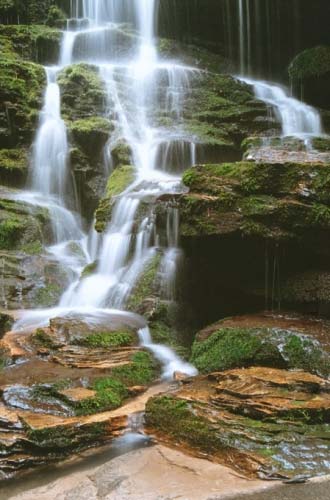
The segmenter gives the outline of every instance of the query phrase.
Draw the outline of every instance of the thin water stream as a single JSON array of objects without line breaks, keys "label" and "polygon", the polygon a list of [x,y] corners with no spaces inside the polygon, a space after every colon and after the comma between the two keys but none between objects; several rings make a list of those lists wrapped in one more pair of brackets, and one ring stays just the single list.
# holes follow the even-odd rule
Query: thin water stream
[{"label": "thin water stream", "polygon": [[[170,174],[172,147],[176,148],[177,163],[193,165],[195,146],[188,137],[184,137],[157,125],[152,117],[159,101],[163,102],[165,114],[179,119],[184,95],[189,92],[190,78],[198,70],[175,63],[162,61],[158,56],[154,40],[154,28],[157,2],[153,0],[77,1],[71,2],[71,18],[64,33],[58,66],[46,68],[47,82],[44,105],[36,138],[31,169],[30,190],[24,193],[23,198],[31,203],[48,207],[51,216],[54,244],[48,249],[64,267],[70,267],[75,277],[63,294],[57,307],[45,310],[25,311],[15,326],[16,330],[45,325],[51,317],[69,312],[84,315],[104,316],[107,312],[112,315],[116,310],[125,311],[125,305],[134,286],[146,267],[159,252],[162,256],[162,280],[166,298],[173,298],[173,290],[176,262],[180,255],[178,247],[178,213],[169,208],[166,242],[161,243],[156,229],[152,203],[146,214],[139,219],[138,212],[142,202],[166,193],[178,193],[182,190],[180,172]],[[134,181],[116,201],[108,227],[102,236],[97,235],[92,227],[88,234],[83,232],[79,216],[75,211],[77,206],[68,169],[69,146],[65,124],[61,117],[60,89],[56,81],[58,74],[66,65],[91,61],[97,66],[108,96],[104,112],[115,125],[115,130],[106,147],[105,157],[111,158],[111,147],[118,141],[124,140],[130,147],[135,174]],[[196,374],[195,368],[184,362],[169,348],[153,344],[146,324],[140,332],[141,343],[153,352],[163,366],[163,375],[170,378],[176,370]],[[134,41],[130,49],[121,55],[121,39],[118,34],[124,35],[124,26],[131,26],[130,36]],[[96,260],[98,264],[96,272],[87,277],[81,278],[83,267]],[[72,252],[72,242],[81,249],[79,254]]]}]

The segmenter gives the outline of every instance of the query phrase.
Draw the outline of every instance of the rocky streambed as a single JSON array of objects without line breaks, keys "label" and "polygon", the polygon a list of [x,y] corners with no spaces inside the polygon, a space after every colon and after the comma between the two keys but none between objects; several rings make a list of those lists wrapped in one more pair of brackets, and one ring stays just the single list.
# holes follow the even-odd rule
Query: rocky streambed
[{"label": "rocky streambed", "polygon": [[294,480],[297,476],[307,478],[327,473],[329,468],[329,430],[330,426],[329,345],[322,340],[329,335],[330,326],[327,322],[296,315],[275,315],[267,314],[235,317],[221,321],[199,332],[193,345],[191,361],[200,369],[200,375],[191,378],[177,372],[175,381],[158,386],[160,367],[149,352],[138,346],[135,315],[128,323],[114,316],[111,328],[99,324],[94,326],[74,317],[58,318],[50,321],[50,327],[24,333],[6,332],[1,341],[1,349],[7,366],[3,368],[0,380],[1,394],[1,470],[3,479],[11,478],[34,468],[60,462],[80,455],[84,450],[109,443],[130,430],[132,414],[145,413],[144,424],[137,430],[170,448],[194,457],[230,467],[241,475],[255,479]]}]

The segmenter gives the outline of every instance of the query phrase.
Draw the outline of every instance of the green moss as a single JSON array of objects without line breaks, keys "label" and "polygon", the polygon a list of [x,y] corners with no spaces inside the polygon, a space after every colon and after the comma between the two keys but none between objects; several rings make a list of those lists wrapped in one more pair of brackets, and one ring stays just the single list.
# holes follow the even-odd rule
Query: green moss
[{"label": "green moss", "polygon": [[188,402],[171,396],[157,396],[148,400],[146,407],[145,419],[149,427],[155,428],[165,434],[174,437],[176,441],[179,441],[187,443],[209,453],[226,447],[220,442],[218,433],[214,427],[206,420],[196,415],[190,407]]},{"label": "green moss", "polygon": [[315,149],[322,152],[329,152],[330,150],[330,139],[327,137],[317,137],[312,139],[312,144]]},{"label": "green moss", "polygon": [[330,47],[326,46],[317,46],[303,51],[295,57],[289,66],[289,75],[292,80],[302,80],[313,77],[319,77],[322,75],[330,72]]},{"label": "green moss", "polygon": [[62,109],[62,114],[67,120],[72,121],[94,117],[102,114],[106,98],[106,94],[103,83],[100,77],[97,66],[81,63],[63,69],[58,76],[58,83],[61,89]]},{"label": "green moss", "polygon": [[108,135],[111,129],[111,122],[107,119],[100,116],[94,116],[88,118],[77,120],[72,123],[70,128],[75,138],[82,140],[91,134],[95,132],[103,132]]},{"label": "green moss", "polygon": [[36,444],[40,448],[44,448],[50,451],[54,449],[56,450],[60,449],[62,453],[68,452],[69,451],[82,449],[90,444],[94,444],[94,445],[106,435],[106,424],[97,422],[81,426],[66,426],[62,425],[39,429],[35,429],[27,428],[27,432],[29,440]]},{"label": "green moss", "polygon": [[[186,171],[182,179],[190,189],[190,193],[180,197],[181,235],[185,237],[224,234],[239,232],[245,236],[254,236],[278,240],[289,240],[307,238],[307,230],[322,231],[330,229],[330,214],[329,210],[330,200],[330,171],[322,165],[314,164],[288,163],[281,164],[273,163],[238,162],[209,165],[199,165]],[[311,196],[305,196],[308,191]]]},{"label": "green moss", "polygon": [[[12,57],[0,57],[0,98],[3,108],[3,114],[0,115],[0,136],[3,140],[3,144],[10,144],[11,147],[21,143],[30,143],[33,136],[41,104],[41,99],[45,84],[45,73],[43,67],[30,62],[21,61]],[[19,157],[21,162],[21,157],[17,152],[16,158],[13,159],[14,164]]]},{"label": "green moss", "polygon": [[141,351],[134,354],[129,364],[113,368],[109,377],[98,378],[92,384],[90,388],[97,392],[94,397],[86,399],[73,406],[77,415],[90,414],[97,412],[114,409],[122,405],[124,401],[129,395],[129,387],[140,385],[146,385],[150,383],[154,380],[156,373],[156,368],[153,360],[151,356],[148,352]]},{"label": "green moss", "polygon": [[103,347],[113,347],[128,346],[133,344],[135,339],[132,333],[126,332],[106,332],[104,333],[99,333],[91,334],[83,338],[75,339],[74,344],[80,345],[92,348]]},{"label": "green moss", "polygon": [[133,355],[131,364],[121,366],[113,369],[112,372],[112,376],[119,380],[128,386],[141,385],[145,385],[150,383],[154,378],[156,374],[156,368],[153,359],[149,353],[141,351]]},{"label": "green moss", "polygon": [[304,369],[309,372],[318,374],[322,376],[328,376],[330,372],[330,357],[316,341],[292,332],[277,329],[257,328],[221,328],[203,341],[196,340],[193,345],[191,361],[200,371],[205,373],[215,371],[248,366],[272,366],[280,368]]},{"label": "green moss", "polygon": [[252,363],[256,354],[262,347],[262,340],[254,335],[250,335],[245,329],[221,329],[206,340],[202,342],[194,342],[192,350],[192,361],[198,369],[203,372],[210,372],[220,370],[224,370],[239,366],[246,366]]},{"label": "green moss", "polygon": [[129,165],[127,165],[116,169],[112,173],[109,178],[106,189],[106,195],[110,198],[117,195],[121,194],[133,181],[135,176],[135,168]]},{"label": "green moss", "polygon": [[48,335],[46,331],[39,327],[33,335],[32,340],[35,344],[51,349],[55,348],[56,346],[49,335]]},{"label": "green moss", "polygon": [[35,302],[37,306],[44,307],[49,307],[55,305],[62,293],[63,289],[59,283],[53,282],[45,284],[37,290],[35,297]]},{"label": "green moss", "polygon": [[21,234],[21,233],[24,228],[24,220],[22,220],[17,216],[13,216],[0,221],[0,249],[9,249],[14,247]]},{"label": "green moss", "polygon": [[[71,153],[72,164],[80,170],[86,159],[87,167],[97,171],[96,165],[98,160],[102,162],[102,156],[104,151],[104,147],[109,138],[110,131],[112,130],[112,125],[110,121],[100,116],[94,116],[77,120],[68,124],[74,144],[79,148],[80,158],[72,152]],[[84,156],[84,160],[82,161],[82,156]]]},{"label": "green moss", "polygon": [[127,143],[123,142],[119,142],[112,148],[111,153],[113,162],[115,166],[116,167],[130,164],[132,158],[132,154],[130,146]]},{"label": "green moss", "polygon": [[330,372],[330,359],[320,348],[320,346],[311,339],[298,336],[299,335],[289,335],[283,349],[283,353],[286,358],[290,368],[298,368],[310,372],[316,372],[324,376],[329,376]]},{"label": "green moss", "polygon": [[40,241],[37,241],[33,242],[27,243],[21,246],[20,250],[25,253],[29,255],[39,255],[43,252],[43,248],[44,248],[41,242]]},{"label": "green moss", "polygon": [[2,55],[4,55],[45,64],[54,63],[58,60],[60,43],[62,34],[59,30],[53,29],[43,25],[34,25],[30,26],[24,25],[0,25],[0,45],[2,49]]},{"label": "green moss", "polygon": [[135,169],[131,166],[122,166],[115,169],[109,177],[107,184],[105,197],[101,200],[95,214],[96,221],[95,226],[96,231],[101,232],[105,230],[107,224],[110,220],[115,197],[119,195],[134,181],[135,175]]},{"label": "green moss", "polygon": [[128,396],[128,392],[126,386],[117,379],[110,377],[104,377],[96,380],[93,385],[93,388],[96,392],[96,396],[92,398],[88,398],[80,402],[76,406],[76,415],[83,415],[93,413],[100,411],[115,409],[121,405],[124,399]]},{"label": "green moss", "polygon": [[2,176],[3,174],[5,178],[7,173],[14,173],[20,175],[22,171],[27,170],[28,162],[27,151],[24,149],[0,149],[0,171]]},{"label": "green moss", "polygon": [[157,278],[159,270],[159,266],[161,261],[161,255],[157,253],[149,263],[143,271],[143,273],[137,282],[130,295],[128,302],[128,308],[133,311],[137,312],[139,307],[143,302],[145,300],[153,295],[155,291]]},{"label": "green moss", "polygon": [[0,199],[0,249],[9,250],[26,251],[26,246],[31,244],[35,246],[42,241],[42,236],[43,232],[48,226],[49,219],[47,210],[29,205],[24,203],[12,200]]},{"label": "green moss", "polygon": [[95,272],[97,268],[98,264],[98,262],[96,261],[86,265],[81,274],[81,278],[84,278],[89,276]]}]

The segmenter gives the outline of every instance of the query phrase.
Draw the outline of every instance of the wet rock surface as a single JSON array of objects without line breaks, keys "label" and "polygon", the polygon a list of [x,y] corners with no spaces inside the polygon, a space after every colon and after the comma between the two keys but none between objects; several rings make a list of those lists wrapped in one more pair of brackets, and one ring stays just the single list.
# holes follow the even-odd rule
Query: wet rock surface
[{"label": "wet rock surface", "polygon": [[146,420],[149,431],[167,444],[187,447],[191,453],[224,463],[242,472],[265,479],[292,477],[299,474],[315,475],[327,473],[329,452],[328,434],[329,430],[329,382],[316,376],[307,373],[257,367],[246,369],[239,369],[216,373],[184,382],[182,388],[172,395],[163,395],[150,399],[146,408]]},{"label": "wet rock surface", "polygon": [[138,347],[137,326],[141,320],[137,315],[127,319],[114,315],[112,322],[91,324],[77,317],[53,318],[48,328],[40,328],[31,332],[6,333],[1,340],[0,350],[4,364],[0,373],[0,393],[1,397],[0,418],[1,451],[0,468],[2,479],[12,477],[24,470],[62,460],[92,446],[98,446],[111,440],[122,433],[127,427],[127,410],[112,412],[131,398],[142,394],[158,375],[158,368],[149,353]]},{"label": "wet rock surface", "polygon": [[[297,315],[266,313],[227,318],[205,328],[198,333],[192,349],[192,360],[204,375],[200,375],[193,379],[183,379],[177,391],[152,397],[146,405],[146,423],[148,431],[169,446],[180,446],[196,456],[206,457],[210,460],[227,464],[246,474],[272,480],[326,474],[329,466],[330,385],[328,376],[330,367],[328,322]],[[318,375],[321,364],[315,357],[314,348],[321,349],[326,373]]]}]

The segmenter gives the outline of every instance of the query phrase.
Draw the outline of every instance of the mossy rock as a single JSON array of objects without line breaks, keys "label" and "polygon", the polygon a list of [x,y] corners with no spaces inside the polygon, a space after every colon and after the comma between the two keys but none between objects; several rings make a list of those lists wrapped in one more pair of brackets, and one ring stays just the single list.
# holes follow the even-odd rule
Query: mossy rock
[{"label": "mossy rock", "polygon": [[116,408],[122,405],[124,401],[130,396],[129,387],[149,385],[154,380],[158,373],[156,364],[150,354],[144,351],[140,351],[133,354],[131,362],[125,365],[112,369],[110,376],[97,379],[94,381],[91,387],[96,393],[94,397],[83,401],[75,408],[76,414],[80,415],[85,414],[92,414],[96,412],[108,410]]},{"label": "mossy rock", "polygon": [[221,328],[205,340],[195,340],[192,349],[191,361],[200,371],[205,373],[215,371],[248,366],[268,366],[281,368],[300,369],[326,377],[330,375],[330,356],[322,348],[318,341],[294,331],[277,329],[261,328]]},{"label": "mossy rock", "polygon": [[191,446],[196,447],[202,451],[209,453],[217,451],[220,445],[220,449],[226,448],[225,444],[219,442],[219,436],[213,426],[206,420],[196,415],[193,415],[189,402],[170,395],[158,396],[149,399],[146,406],[145,418],[147,424],[151,429],[155,428],[159,431],[169,435],[177,441],[187,443]]},{"label": "mossy rock", "polygon": [[14,58],[17,58],[42,64],[55,64],[58,60],[59,56],[62,33],[58,30],[42,25],[37,25],[27,26],[29,25],[6,26],[2,25],[0,28],[0,43],[2,50],[2,55]]},{"label": "mossy rock", "polygon": [[119,331],[114,331],[116,332],[93,333],[84,337],[82,337],[73,342],[80,345],[93,348],[104,347],[124,347],[132,345],[136,342],[136,337],[131,332]]},{"label": "mossy rock", "polygon": [[0,149],[0,175],[2,184],[13,186],[20,186],[25,183],[28,171],[28,153],[26,149],[23,148],[17,149]]},{"label": "mossy rock", "polygon": [[[146,428],[161,441],[175,445],[182,445],[199,456],[201,452],[210,460],[224,463],[246,474],[259,475],[261,471],[272,474],[276,471],[290,477],[298,474],[327,473],[326,465],[319,458],[318,448],[328,449],[327,442],[329,438],[327,388],[321,389],[322,379],[317,379],[309,384],[303,381],[310,378],[302,372],[296,375],[297,381],[291,385],[286,381],[291,373],[284,370],[272,370],[270,374],[264,369],[251,368],[246,370],[233,370],[223,373],[213,373],[206,377],[198,377],[187,381],[182,388],[173,393],[157,395],[148,400],[145,414]],[[266,373],[265,383],[261,377]],[[304,399],[294,401],[294,397]]]},{"label": "mossy rock", "polygon": [[125,165],[129,165],[131,161],[132,157],[132,152],[130,147],[126,142],[122,141],[120,141],[111,149],[111,153],[113,164],[115,168],[119,166]]},{"label": "mossy rock", "polygon": [[327,165],[320,164],[292,163],[239,162],[208,165],[201,165],[186,171],[182,181],[190,188],[190,192],[180,198],[181,235],[185,237],[220,235],[239,233],[245,236],[271,239],[276,241],[297,240],[307,237],[308,231],[321,235],[330,228],[330,198],[328,194],[330,175]]},{"label": "mossy rock", "polygon": [[144,269],[142,274],[137,281],[129,297],[127,305],[128,309],[132,311],[137,312],[141,311],[141,306],[143,309],[143,302],[148,299],[152,298],[157,292],[159,288],[159,280],[158,278],[159,268],[161,261],[161,254],[157,253],[151,260]]},{"label": "mossy rock", "polygon": [[89,64],[81,63],[67,67],[60,72],[57,80],[61,90],[62,106],[62,114],[64,118],[70,121],[78,120],[96,116],[102,114],[106,97],[106,92],[102,81],[98,72],[98,68]]},{"label": "mossy rock", "polygon": [[107,183],[105,197],[101,201],[95,213],[96,222],[95,225],[95,229],[99,232],[103,232],[111,218],[112,210],[116,197],[126,190],[129,185],[134,181],[135,175],[135,168],[129,165],[125,165],[115,169],[110,176]]},{"label": "mossy rock", "polygon": [[[48,13],[51,6],[54,3],[53,0],[1,0],[0,5],[0,22],[3,24],[22,24],[20,23],[32,24],[43,23],[47,18]],[[67,0],[56,0],[56,3],[61,4]]]},{"label": "mossy rock", "polygon": [[43,91],[46,83],[45,72],[43,67],[36,64],[9,57],[4,56],[0,58],[0,98],[1,102],[0,113],[0,140],[3,147],[8,148],[14,147],[18,144],[30,144],[34,134],[41,105]]},{"label": "mossy rock", "polygon": [[304,79],[319,77],[330,72],[330,46],[319,46],[307,49],[297,55],[290,64],[288,71],[289,71],[289,75],[292,80],[306,80]]},{"label": "mossy rock", "polygon": [[112,128],[111,122],[108,119],[98,116],[77,120],[70,124],[69,128],[74,140],[84,153],[95,160],[95,156],[99,156],[103,150],[104,146],[108,140],[110,132]]},{"label": "mossy rock", "polygon": [[24,250],[25,246],[37,241],[42,242],[44,237],[44,233],[49,229],[49,219],[47,210],[40,208],[34,208],[24,203],[18,202],[12,200],[0,199],[0,250]]}]

